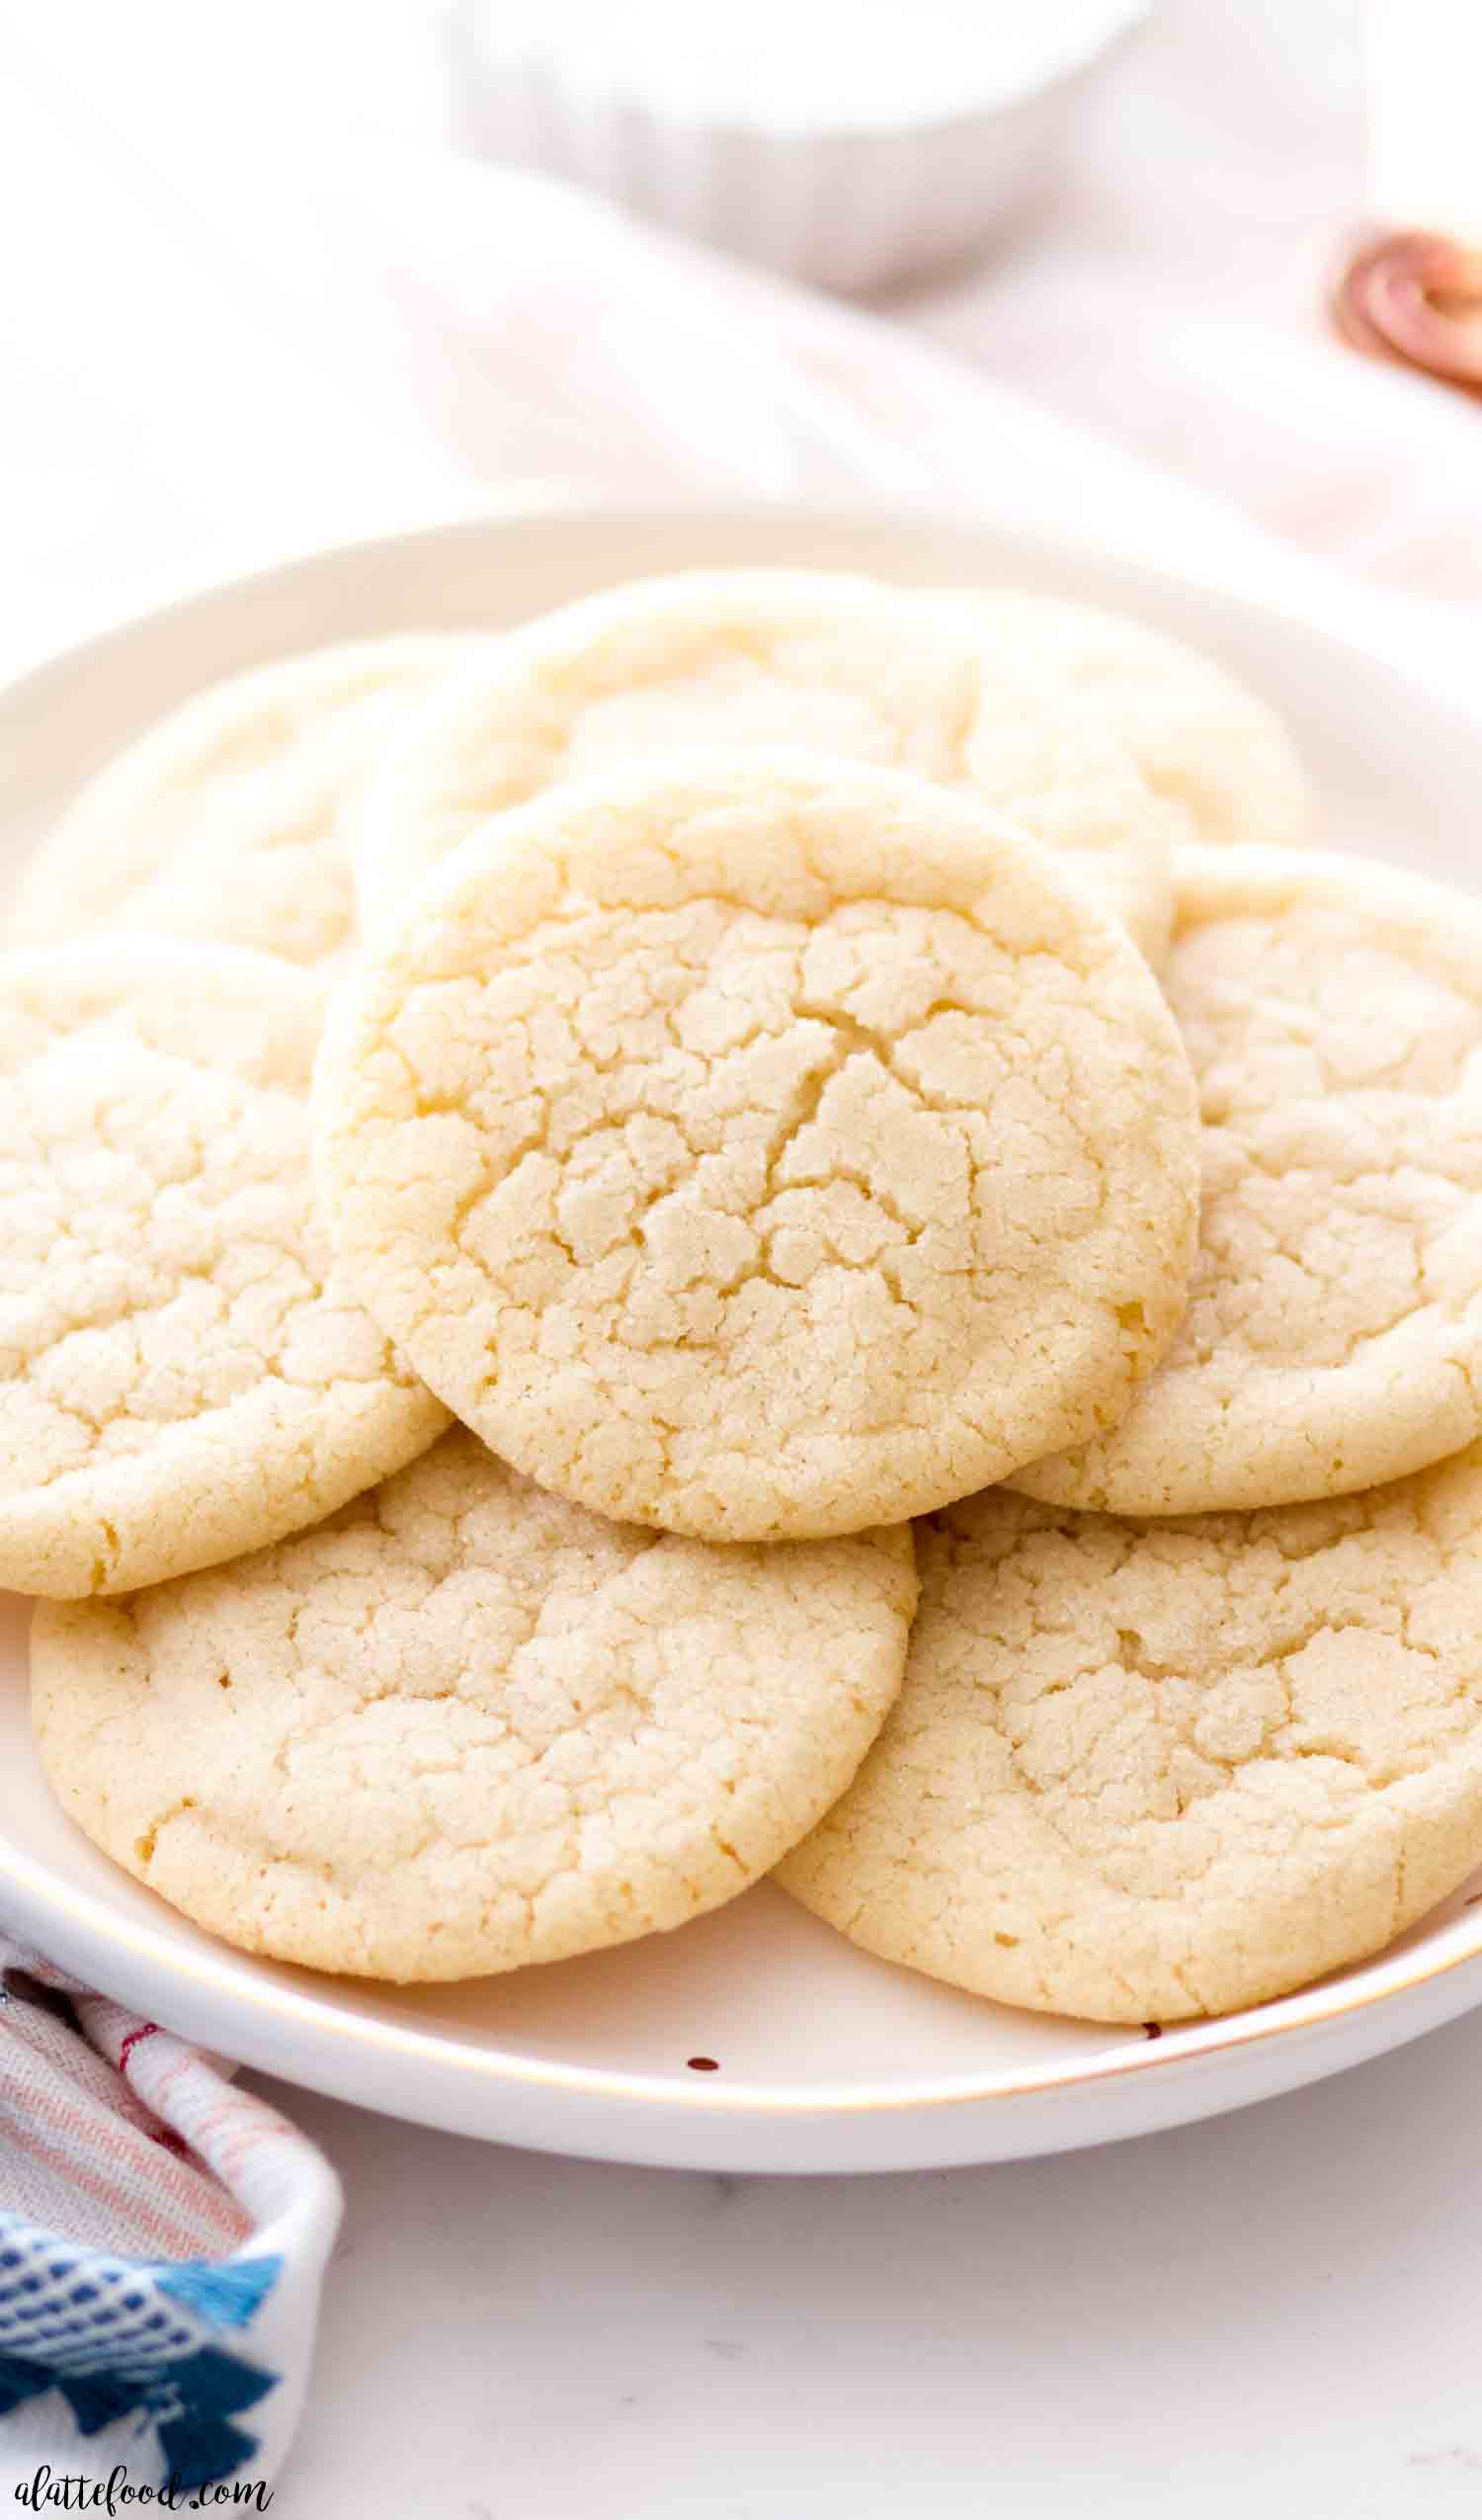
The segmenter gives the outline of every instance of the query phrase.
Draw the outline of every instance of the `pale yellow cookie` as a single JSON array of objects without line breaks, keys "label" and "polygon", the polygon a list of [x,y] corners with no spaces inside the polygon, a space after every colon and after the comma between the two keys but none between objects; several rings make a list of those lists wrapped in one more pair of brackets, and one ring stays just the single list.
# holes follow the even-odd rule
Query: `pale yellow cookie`
[{"label": "pale yellow cookie", "polygon": [[848,1784],[899,1689],[916,1588],[908,1528],[775,1550],[719,1550],[604,1521],[533,1487],[459,1428],[385,1486],[315,1530],[232,1564],[110,1603],[41,1608],[33,1627],[33,1699],[41,1755],[62,1806],[107,1853],[199,1923],[246,1949],[321,1969],[407,1980],[454,1978],[552,1960],[676,1926],[737,1895],[811,1827]]},{"label": "pale yellow cookie", "polygon": [[363,798],[355,838],[357,876],[367,916],[378,915],[491,812],[530,798],[556,782],[703,747],[802,745],[845,759],[908,769],[974,793],[1057,852],[1152,958],[1162,953],[1170,916],[1169,844],[1177,820],[1147,787],[1123,742],[1102,730],[1078,727],[1063,707],[962,624],[929,615],[916,595],[841,574],[758,569],[691,573],[627,586],[573,605],[515,633],[394,737]]},{"label": "pale yellow cookie", "polygon": [[992,654],[1032,684],[1082,731],[1125,744],[1152,790],[1179,812],[1183,840],[1209,843],[1298,844],[1308,838],[1312,806],[1305,777],[1276,712],[1203,654],[1136,620],[1082,604],[1014,589],[936,589],[933,599],[978,629]]},{"label": "pale yellow cookie", "polygon": [[310,975],[245,951],[122,937],[13,953],[0,960],[0,1585],[62,1597],[118,1591],[218,1559],[313,1521],[424,1449],[447,1420],[336,1276],[311,1190],[306,1103],[323,1002]]},{"label": "pale yellow cookie", "polygon": [[1181,1320],[1196,1217],[1196,1126],[1189,1068],[1156,983],[1127,939],[1011,826],[928,781],[802,754],[736,753],[595,779],[492,819],[373,941],[333,1006],[316,1086],[316,1145],[323,1196],[349,1281],[433,1387],[499,1452],[544,1484],[600,1511],[714,1539],[810,1537],[862,1529],[959,1495],[1047,1449],[1045,1430],[1111,1425]]},{"label": "pale yellow cookie", "polygon": [[1114,2021],[1168,2020],[1257,2003],[1379,1950],[1465,1879],[1482,1856],[1482,1447],[1405,1481],[1339,1500],[1264,1512],[1145,1524],[1049,1508],[998,1489],[917,1527],[922,1598],[901,1698],[852,1789],[778,1873],[783,1888],[866,1950],[1010,2003]]},{"label": "pale yellow cookie", "polygon": [[1163,978],[1200,1087],[1203,1159],[1202,1234],[1187,1321],[1159,1370],[1110,1435],[1013,1475],[1015,1484],[1050,1500],[1126,1513],[1179,1513],[1298,1501],[1398,1477],[1467,1444],[1482,1428],[1482,904],[1446,888],[1348,855],[1247,850],[1191,852],[1180,860],[1178,930]]},{"label": "pale yellow cookie", "polygon": [[197,695],[114,760],[90,783],[27,870],[11,914],[10,935],[17,942],[51,942],[118,928],[240,944],[312,966],[338,957],[354,937],[354,892],[343,834],[344,815],[399,710],[415,707],[491,642],[464,634],[421,632],[339,645],[274,662]]}]

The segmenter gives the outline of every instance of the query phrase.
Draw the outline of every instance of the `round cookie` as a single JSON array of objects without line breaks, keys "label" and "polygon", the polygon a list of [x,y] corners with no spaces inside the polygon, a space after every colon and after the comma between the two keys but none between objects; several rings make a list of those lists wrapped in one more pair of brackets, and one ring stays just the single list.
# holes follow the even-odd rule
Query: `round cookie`
[{"label": "round cookie", "polygon": [[675,1926],[737,1895],[812,1826],[849,1782],[899,1689],[916,1591],[909,1528],[774,1550],[720,1550],[603,1521],[531,1485],[458,1428],[400,1475],[319,1528],[235,1563],[110,1603],[42,1607],[33,1627],[33,1702],[41,1758],[63,1807],[107,1853],[202,1925],[250,1950],[327,1970],[410,1980],[448,1979],[554,1960]]},{"label": "round cookie", "polygon": [[1125,744],[1152,790],[1178,812],[1185,842],[1299,844],[1308,836],[1312,812],[1307,783],[1280,720],[1272,709],[1204,655],[1138,621],[1088,605],[1013,590],[938,589],[932,600],[976,627],[993,655],[1001,655],[1080,728]]},{"label": "round cookie", "polygon": [[1045,1507],[1000,1488],[946,1511],[916,1532],[922,1598],[901,1698],[851,1791],[778,1872],[784,1889],[866,1950],[1009,2003],[1111,2021],[1172,2020],[1261,2002],[1378,1950],[1459,1885],[1482,1857],[1482,1447],[1409,1479],[1353,1497],[1264,1512],[1146,1524]]},{"label": "round cookie", "polygon": [[52,942],[118,928],[240,944],[312,966],[340,954],[354,938],[354,890],[342,830],[345,813],[398,711],[417,705],[490,642],[463,634],[424,632],[355,642],[274,662],[199,694],[121,754],[90,783],[28,869],[13,906],[9,934],[17,942]]},{"label": "round cookie", "polygon": [[0,966],[0,1585],[62,1597],[118,1591],[225,1557],[315,1520],[425,1448],[447,1420],[336,1277],[310,1186],[307,1098],[323,1004],[318,984],[287,965],[239,950],[124,938],[9,953]]},{"label": "round cookie", "polygon": [[1302,1501],[1398,1477],[1462,1447],[1482,1430],[1482,904],[1446,888],[1351,856],[1256,850],[1180,853],[1178,926],[1163,980],[1200,1087],[1203,1186],[1200,1243],[1187,1320],[1159,1370],[1116,1428],[1085,1447],[1013,1474],[1015,1484],[1049,1500],[1115,1512],[1170,1514]]},{"label": "round cookie", "polygon": [[348,1279],[427,1381],[497,1451],[543,1484],[599,1511],[710,1539],[751,1540],[848,1533],[948,1500],[1046,1451],[1045,1428],[1112,1424],[1181,1320],[1196,1218],[1196,1127],[1189,1068],[1156,983],[1127,939],[1017,832],[967,798],[914,777],[795,753],[705,756],[577,784],[491,820],[371,943],[332,1008],[316,1083],[316,1152],[323,1195]]},{"label": "round cookie", "polygon": [[981,640],[966,626],[930,616],[915,595],[844,575],[761,569],[688,574],[630,585],[569,606],[516,633],[397,732],[363,796],[354,847],[363,911],[375,917],[492,812],[531,798],[553,783],[702,748],[800,745],[844,759],[913,770],[948,785],[968,787],[1073,865],[1094,895],[1155,959],[1165,946],[1171,909],[1169,850],[1177,820],[1147,787],[1121,740],[1068,721],[1066,711],[997,652],[985,669]]}]

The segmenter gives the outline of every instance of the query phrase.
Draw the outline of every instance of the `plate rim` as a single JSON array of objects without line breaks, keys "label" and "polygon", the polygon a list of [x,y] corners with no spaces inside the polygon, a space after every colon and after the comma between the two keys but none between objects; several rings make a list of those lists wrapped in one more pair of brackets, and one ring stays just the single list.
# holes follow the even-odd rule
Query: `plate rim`
[{"label": "plate rim", "polygon": [[[1435,699],[1434,683],[1406,649],[1401,622],[1390,643],[1354,625],[1353,611],[1317,565],[1298,552],[1278,554],[1289,581],[1269,598],[1223,583],[1217,565],[1169,566],[1113,543],[1035,522],[1019,523],[987,513],[957,513],[934,504],[889,505],[863,501],[812,501],[761,496],[725,500],[681,496],[663,500],[601,500],[566,494],[559,485],[537,484],[535,500],[489,501],[427,522],[397,525],[381,533],[339,536],[326,543],[295,543],[251,568],[220,574],[174,571],[134,595],[122,613],[103,617],[12,671],[0,673],[0,713],[42,693],[51,677],[98,662],[137,634],[241,596],[264,594],[304,574],[356,565],[375,555],[457,545],[472,537],[653,531],[738,532],[754,525],[841,536],[913,534],[990,538],[1009,553],[1023,553],[1029,565],[1048,559],[1067,574],[1112,570],[1180,608],[1205,598],[1228,615],[1324,641],[1359,670],[1381,668],[1392,680]],[[1482,731],[1482,695],[1459,675],[1444,687],[1446,713],[1472,717]],[[274,649],[265,662],[309,650]]]},{"label": "plate rim", "polygon": [[[0,1837],[0,1881],[26,1904],[34,1933],[59,1915],[100,1952],[125,1950],[164,1986],[182,1981],[234,2016],[285,2021],[305,2034],[498,2088],[625,2103],[709,2121],[899,2118],[1124,2086],[1140,2074],[1167,2079],[1180,2067],[1195,2083],[1240,2053],[1333,2029],[1482,1963],[1482,1899],[1474,1924],[1453,1916],[1438,1942],[1366,1958],[1344,1973],[1237,2012],[1166,2027],[1179,2035],[1176,2047],[1133,2024],[1101,2054],[973,2074],[792,2087],[762,2082],[718,2086],[474,2046],[451,2032],[336,2011],[333,1996],[251,1974],[260,1957],[231,1948],[181,1949],[148,1920],[117,1916],[100,1893],[52,1878],[45,1864]],[[296,580],[468,542],[643,532],[736,534],[759,524],[841,538],[963,535],[997,545],[1005,564],[1114,576],[1177,612],[1207,601],[1227,617],[1325,644],[1339,670],[1378,671],[1482,728],[1482,710],[1449,684],[1440,696],[1407,656],[1327,610],[1314,588],[1270,599],[1221,585],[1217,571],[1164,566],[1123,548],[1057,529],[930,507],[747,498],[604,501],[558,497],[533,505],[482,505],[458,516],[300,547],[227,576],[185,577],[0,680],[0,714],[44,705],[50,682],[101,667],[142,631],[182,630],[194,615],[288,588]],[[1476,1983],[1453,2012],[1482,2002],[1482,1970]],[[306,2080],[296,2064],[261,2066]]]},{"label": "plate rim", "polygon": [[[1267,2041],[1328,2030],[1482,1961],[1482,1916],[1458,1949],[1431,1953],[1422,1967],[1423,1951],[1376,1955],[1351,1966],[1373,1973],[1359,1982],[1339,1974],[1238,2012],[1167,2025],[1181,2040],[1170,2050],[1143,2025],[1104,2025],[1128,2035],[1102,2055],[1031,2068],[1003,2067],[989,2077],[946,2076],[923,2082],[817,2084],[804,2091],[774,2084],[690,2085],[642,2072],[558,2061],[463,2044],[439,2032],[361,2015],[349,2022],[335,2012],[332,1997],[265,1978],[239,1986],[232,1974],[263,1957],[225,1947],[199,1952],[175,1948],[151,1923],[116,1918],[99,1895],[51,1881],[39,1861],[10,1849],[0,1837],[0,1880],[33,1895],[48,1914],[66,1913],[85,1935],[107,1946],[122,1946],[165,1976],[187,1978],[231,2010],[284,2017],[305,2030],[505,2086],[673,2108],[709,2117],[822,2120],[915,2113],[1038,2098],[1069,2089],[1119,2085],[1140,2072],[1170,2074],[1177,2067],[1210,2066]],[[381,1986],[390,1981],[354,1979],[354,1985]],[[1482,2004],[1482,1973],[1473,2001]]]}]

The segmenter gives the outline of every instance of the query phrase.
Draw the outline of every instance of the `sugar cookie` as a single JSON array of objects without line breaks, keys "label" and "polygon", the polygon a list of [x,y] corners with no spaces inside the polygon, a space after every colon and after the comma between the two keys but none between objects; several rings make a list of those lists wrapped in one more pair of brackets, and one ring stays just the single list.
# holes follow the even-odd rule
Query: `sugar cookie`
[{"label": "sugar cookie", "polygon": [[1462,1882],[1482,1856],[1482,1447],[1410,1479],[1352,1497],[1272,1511],[1144,1524],[1048,1508],[999,1489],[950,1509],[917,1528],[922,1597],[901,1699],[853,1788],[778,1875],[792,1894],[869,1951],[1015,2004],[1119,2021],[1166,2020],[1257,2003],[1380,1949]]},{"label": "sugar cookie", "polygon": [[199,694],[119,756],[88,786],[27,871],[11,915],[10,934],[18,942],[51,942],[117,928],[247,945],[306,966],[327,962],[350,944],[354,928],[353,886],[342,835],[343,816],[396,711],[421,701],[491,642],[464,634],[424,632],[355,642],[274,662]]},{"label": "sugar cookie", "polygon": [[709,746],[805,745],[842,759],[905,768],[975,793],[1071,862],[1099,899],[1154,958],[1166,942],[1171,906],[1168,854],[1175,818],[1144,783],[1124,743],[1095,728],[1081,729],[999,650],[985,672],[978,635],[902,591],[844,575],[761,569],[688,574],[631,585],[573,605],[516,633],[404,726],[365,790],[354,840],[358,882],[368,917],[383,909],[492,811],[526,800],[557,781]]},{"label": "sugar cookie", "polygon": [[1482,1425],[1482,905],[1462,894],[1355,857],[1278,851],[1196,851],[1180,860],[1178,927],[1164,981],[1200,1086],[1204,1213],[1187,1322],[1158,1372],[1112,1434],[1015,1476],[1015,1484],[1049,1500],[1125,1513],[1180,1513],[1298,1501],[1398,1477],[1467,1444]]},{"label": "sugar cookie", "polygon": [[1179,811],[1185,841],[1212,843],[1299,844],[1307,838],[1312,813],[1306,779],[1276,713],[1204,655],[1143,623],[1088,605],[1013,590],[938,589],[933,597],[975,626],[998,653],[1080,727],[1125,744],[1152,790]]},{"label": "sugar cookie", "polygon": [[1181,1320],[1196,1215],[1197,1136],[1189,1065],[1147,965],[1048,859],[971,799],[914,777],[799,754],[729,753],[590,780],[492,819],[374,940],[333,1006],[315,1088],[320,1187],[348,1279],[431,1386],[501,1454],[546,1485],[597,1510],[712,1539],[810,1537],[862,1529],[960,1495],[1046,1450],[1045,1429],[1112,1424]]},{"label": "sugar cookie", "polygon": [[124,937],[10,953],[0,966],[0,1585],[60,1596],[118,1591],[223,1557],[312,1521],[422,1450],[447,1420],[370,1319],[329,1275],[328,1237],[313,1209],[305,1110],[323,996],[309,975],[246,951]]},{"label": "sugar cookie", "polygon": [[908,1529],[772,1550],[723,1550],[606,1522],[533,1487],[459,1428],[393,1480],[318,1528],[238,1562],[110,1603],[41,1607],[33,1630],[34,1707],[42,1761],[63,1806],[110,1855],[205,1927],[247,1949],[318,1968],[407,1980],[460,1977],[567,1956],[675,1926],[738,1894],[813,1825],[850,1780],[899,1689],[916,1588]]}]

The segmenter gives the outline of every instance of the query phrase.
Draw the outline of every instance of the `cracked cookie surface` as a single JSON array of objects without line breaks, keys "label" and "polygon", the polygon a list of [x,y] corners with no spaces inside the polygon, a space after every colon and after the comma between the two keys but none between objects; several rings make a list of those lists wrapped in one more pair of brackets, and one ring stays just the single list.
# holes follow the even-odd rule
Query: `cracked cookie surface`
[{"label": "cracked cookie surface", "polygon": [[220,1558],[312,1521],[422,1450],[446,1417],[336,1276],[310,1182],[307,1100],[323,997],[310,975],[246,951],[119,938],[10,953],[0,964],[0,1584],[61,1597],[119,1590]]},{"label": "cracked cookie surface", "polygon": [[365,789],[353,848],[366,915],[373,920],[491,812],[525,801],[556,782],[700,748],[800,745],[863,763],[903,768],[973,793],[1053,850],[1154,960],[1166,944],[1171,907],[1169,848],[1178,820],[1145,784],[1124,743],[1105,729],[1067,723],[1065,711],[998,645],[987,660],[971,629],[930,614],[915,595],[845,575],[761,569],[689,574],[641,583],[579,602],[507,637],[497,655],[406,724]]},{"label": "cracked cookie surface", "polygon": [[104,1604],[42,1605],[33,1627],[33,1701],[41,1757],[62,1806],[106,1852],[199,1923],[247,1949],[321,1969],[404,1979],[453,1978],[560,1958],[678,1925],[739,1893],[811,1826],[849,1782],[899,1689],[916,1589],[909,1528],[775,1549],[722,1550],[607,1522],[535,1488],[457,1428],[408,1470],[323,1526],[236,1563]]},{"label": "cracked cookie surface", "polygon": [[498,1452],[546,1485],[602,1512],[714,1539],[808,1537],[860,1529],[952,1499],[1047,1450],[1046,1428],[1111,1424],[1178,1326],[1194,1233],[1197,1156],[1192,1082],[1175,1028],[1141,956],[1016,829],[927,781],[804,756],[735,754],[591,781],[493,819],[378,937],[334,1004],[315,1088],[316,1161],[348,1280],[435,1390]]},{"label": "cracked cookie surface", "polygon": [[922,1596],[901,1698],[851,1791],[778,1872],[784,1889],[868,1951],[1014,2004],[1117,2021],[1169,2020],[1261,2002],[1378,1950],[1465,1880],[1482,1852],[1482,1447],[1409,1478],[1357,1496],[1269,1511],[1144,1524],[1044,1506],[1000,1488],[931,1518],[916,1530]]},{"label": "cracked cookie surface", "polygon": [[1167,1514],[1298,1501],[1398,1477],[1467,1444],[1482,1428],[1482,913],[1469,897],[1357,858],[1281,851],[1181,852],[1177,934],[1163,978],[1198,1081],[1202,1120],[1203,1217],[1187,1320],[1163,1363],[1118,1427],[1089,1446],[1012,1475],[1029,1493],[1098,1510]]},{"label": "cracked cookie surface", "polygon": [[1276,713],[1206,656],[1141,622],[1083,604],[1014,590],[943,588],[932,597],[974,625],[989,646],[1082,728],[1125,744],[1150,788],[1178,813],[1183,843],[1296,845],[1309,835],[1311,804],[1306,779]]},{"label": "cracked cookie surface", "polygon": [[7,930],[14,942],[52,942],[119,929],[244,945],[309,966],[331,963],[353,943],[355,929],[354,888],[344,833],[345,816],[397,710],[416,706],[488,642],[469,634],[428,631],[344,644],[273,663],[206,690],[165,718],[98,773],[25,871]]}]

